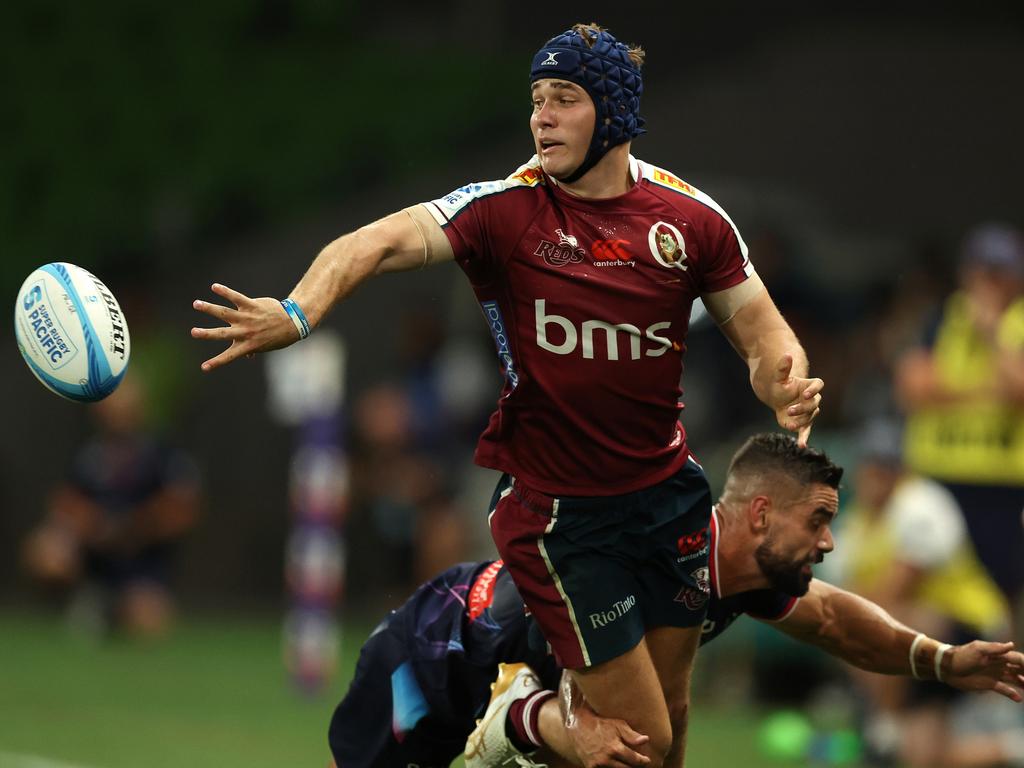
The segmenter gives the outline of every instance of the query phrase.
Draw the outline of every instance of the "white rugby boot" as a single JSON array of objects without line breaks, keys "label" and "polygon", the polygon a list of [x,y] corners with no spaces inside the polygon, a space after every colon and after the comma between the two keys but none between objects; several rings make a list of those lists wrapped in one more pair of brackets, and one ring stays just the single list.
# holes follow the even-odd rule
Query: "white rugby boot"
[{"label": "white rugby boot", "polygon": [[465,750],[465,768],[497,768],[514,765],[520,768],[547,768],[544,764],[538,763],[517,750],[506,735],[505,725],[509,709],[512,703],[542,689],[539,678],[525,663],[499,664],[498,678],[491,685],[492,694],[488,707],[472,733],[468,737]]}]

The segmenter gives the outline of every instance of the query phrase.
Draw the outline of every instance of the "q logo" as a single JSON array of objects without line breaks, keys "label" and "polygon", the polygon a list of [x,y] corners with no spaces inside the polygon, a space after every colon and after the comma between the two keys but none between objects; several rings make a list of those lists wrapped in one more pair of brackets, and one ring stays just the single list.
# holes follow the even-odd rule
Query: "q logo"
[{"label": "q logo", "polygon": [[685,241],[679,229],[670,223],[658,221],[649,229],[648,242],[650,250],[656,261],[662,266],[668,268],[676,268],[684,271],[688,271],[688,266],[683,263],[687,258],[685,247]]}]

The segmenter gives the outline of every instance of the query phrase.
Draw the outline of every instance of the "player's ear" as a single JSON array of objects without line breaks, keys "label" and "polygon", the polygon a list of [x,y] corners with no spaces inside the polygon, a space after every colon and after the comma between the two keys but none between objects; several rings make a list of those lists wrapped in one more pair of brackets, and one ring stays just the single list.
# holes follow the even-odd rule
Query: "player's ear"
[{"label": "player's ear", "polygon": [[747,509],[748,523],[752,531],[756,533],[762,533],[768,528],[768,515],[771,509],[771,501],[768,496],[758,495],[753,497],[750,501]]}]

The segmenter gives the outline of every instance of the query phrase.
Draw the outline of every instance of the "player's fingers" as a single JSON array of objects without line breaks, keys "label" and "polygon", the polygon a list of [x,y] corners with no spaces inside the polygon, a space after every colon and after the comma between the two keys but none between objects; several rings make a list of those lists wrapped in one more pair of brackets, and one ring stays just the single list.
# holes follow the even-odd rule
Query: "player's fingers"
[{"label": "player's fingers", "polygon": [[229,326],[224,327],[210,328],[193,327],[191,330],[191,336],[196,339],[217,340],[229,340],[234,338],[236,331]]},{"label": "player's fingers", "polygon": [[650,763],[650,759],[637,753],[631,753],[636,757],[614,754],[609,756],[607,760],[602,761],[603,765],[616,768],[643,768]]},{"label": "player's fingers", "polygon": [[787,408],[787,414],[790,416],[802,416],[808,414],[816,414],[819,408],[820,400],[820,396],[816,396],[807,401],[795,403]]},{"label": "player's fingers", "polygon": [[234,322],[238,315],[237,310],[217,304],[203,301],[198,299],[193,302],[193,308],[197,310],[205,313],[225,322],[230,323]]},{"label": "player's fingers", "polygon": [[222,284],[215,283],[210,287],[214,293],[227,299],[240,308],[251,303],[251,299],[243,294],[228,287]]},{"label": "player's fingers", "polygon": [[208,372],[223,366],[244,355],[247,351],[244,346],[234,342],[230,347],[218,355],[208,360],[201,364],[201,370]]},{"label": "player's fingers", "polygon": [[992,690],[1017,703],[1024,701],[1024,696],[1022,696],[1020,691],[1009,685],[1002,682],[997,682]]},{"label": "player's fingers", "polygon": [[806,399],[810,399],[818,395],[823,391],[824,385],[824,381],[819,378],[812,378],[807,380],[809,382],[802,392],[803,398]]},{"label": "player's fingers", "polygon": [[798,446],[803,448],[807,447],[811,430],[811,425],[809,424],[799,429],[797,437]]},{"label": "player's fingers", "polygon": [[630,765],[637,766],[647,766],[650,762],[650,758],[635,750],[630,748],[621,742],[620,744],[616,745],[614,757]]}]

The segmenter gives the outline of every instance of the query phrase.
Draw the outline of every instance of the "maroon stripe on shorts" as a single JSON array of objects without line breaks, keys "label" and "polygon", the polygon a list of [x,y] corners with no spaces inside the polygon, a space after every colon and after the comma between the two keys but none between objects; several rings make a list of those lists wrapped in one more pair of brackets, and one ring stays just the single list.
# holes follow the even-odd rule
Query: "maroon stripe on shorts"
[{"label": "maroon stripe on shorts", "polygon": [[561,666],[572,669],[586,666],[584,654],[569,611],[553,580],[539,546],[539,542],[551,520],[549,503],[546,510],[539,512],[534,504],[524,505],[517,488],[499,500],[490,522],[492,538],[524,601],[536,620]]}]

